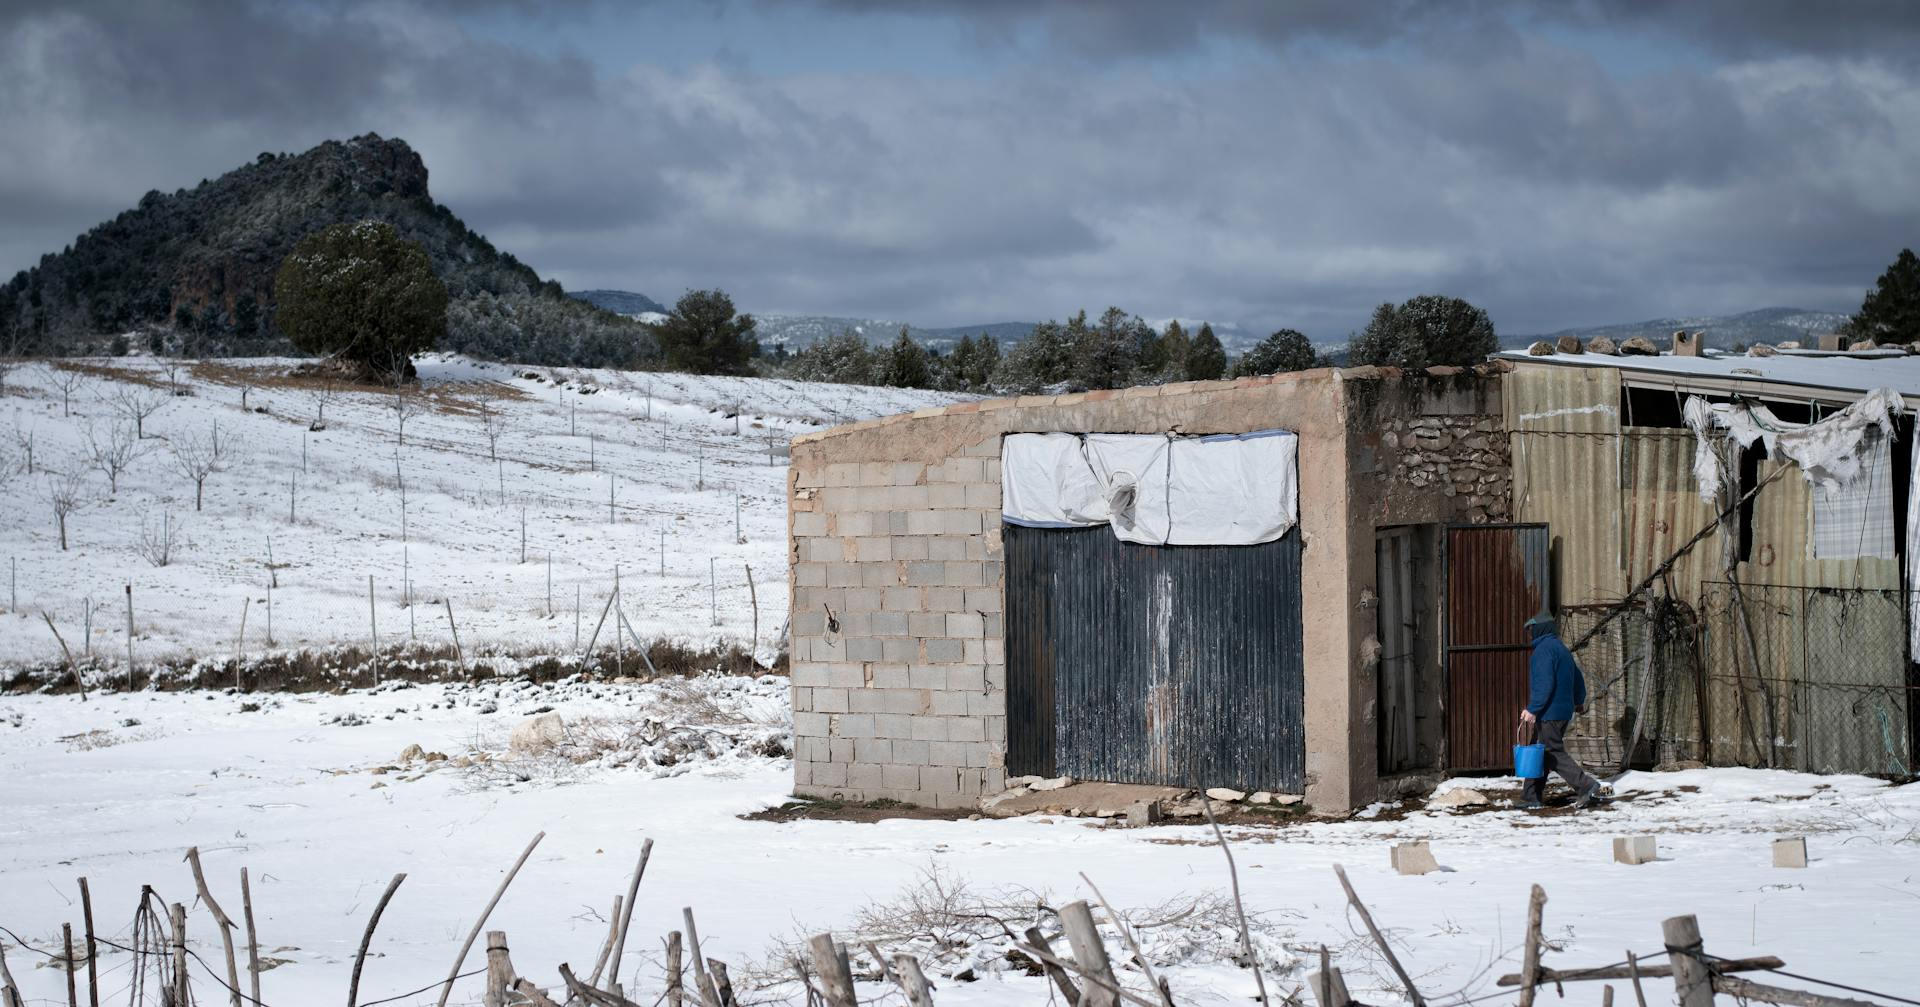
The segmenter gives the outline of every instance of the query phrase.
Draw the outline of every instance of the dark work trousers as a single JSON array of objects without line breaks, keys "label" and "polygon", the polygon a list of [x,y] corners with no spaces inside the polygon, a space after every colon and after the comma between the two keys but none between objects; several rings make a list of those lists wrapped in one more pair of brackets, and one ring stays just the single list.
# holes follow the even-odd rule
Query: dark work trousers
[{"label": "dark work trousers", "polygon": [[[1567,751],[1565,745],[1565,734],[1569,721],[1564,720],[1550,721],[1538,721],[1538,742],[1545,747],[1545,767],[1548,772],[1557,773],[1578,795],[1598,784]],[[1537,802],[1542,800],[1547,779],[1545,775],[1524,782],[1523,799]]]}]

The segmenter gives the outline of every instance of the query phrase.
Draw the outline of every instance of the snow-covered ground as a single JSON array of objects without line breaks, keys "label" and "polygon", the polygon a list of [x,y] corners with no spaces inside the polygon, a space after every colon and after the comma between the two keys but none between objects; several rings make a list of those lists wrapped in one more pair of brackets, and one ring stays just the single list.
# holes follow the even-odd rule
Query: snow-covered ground
[{"label": "snow-covered ground", "polygon": [[[450,600],[466,647],[559,653],[575,645],[576,599],[588,635],[619,569],[627,613],[637,632],[703,647],[720,639],[743,642],[754,632],[747,565],[757,579],[760,640],[772,641],[785,619],[785,441],[810,428],[952,401],[945,393],[688,375],[514,368],[437,355],[419,363],[431,407],[406,420],[402,446],[391,395],[370,389],[342,392],[324,404],[325,430],[308,431],[321,406],[313,389],[272,381],[296,361],[239,359],[166,374],[162,361],[143,358],[71,361],[89,370],[63,400],[62,371],[46,363],[24,364],[7,375],[0,409],[0,564],[0,664],[54,664],[61,656],[44,611],[77,654],[85,650],[90,605],[91,650],[110,664],[123,662],[126,649],[124,586],[132,585],[136,662],[266,649],[270,580],[273,645],[282,649],[366,643],[369,633],[368,577],[373,577],[373,617],[383,644],[450,642],[444,601]],[[113,404],[123,391],[143,389],[161,396],[116,493],[89,461],[88,436],[104,447],[128,420]],[[228,458],[206,482],[203,510],[171,446],[211,438],[216,427]],[[84,472],[80,506],[68,518],[68,551],[61,551],[49,490],[68,472]],[[180,542],[169,566],[152,566],[139,546],[169,524]],[[480,413],[491,400],[504,421],[494,461]],[[133,384],[128,376],[166,385],[176,378],[189,396]],[[237,375],[258,375],[243,412]]]},{"label": "snow-covered ground", "polygon": [[[561,961],[589,971],[605,935],[605,918],[644,837],[655,841],[623,970],[630,988],[659,989],[659,939],[693,906],[708,953],[732,964],[737,982],[777,942],[820,928],[846,934],[865,908],[891,901],[930,872],[983,893],[1026,888],[1056,905],[1089,895],[1081,871],[1123,912],[1227,889],[1223,857],[1202,828],[1097,829],[1077,819],[750,822],[737,816],[781,803],[791,786],[788,761],[765,753],[786,719],[780,679],[707,679],[688,684],[420,685],[332,695],[268,696],[196,692],[0,698],[0,925],[51,952],[64,922],[79,923],[75,878],[88,877],[101,932],[125,944],[140,884],[153,884],[164,899],[193,903],[184,849],[198,844],[218,899],[235,908],[240,867],[249,867],[263,951],[286,962],[263,975],[263,1000],[278,1007],[338,1003],[373,900],[396,871],[409,875],[382,920],[360,991],[364,1003],[442,979],[465,931],[508,865],[537,830],[547,834],[493,916],[523,973],[553,983]],[[1545,886],[1549,967],[1595,966],[1659,952],[1661,919],[1697,913],[1709,951],[1726,956],[1777,954],[1795,971],[1874,989],[1910,993],[1917,972],[1912,937],[1920,931],[1920,787],[1763,771],[1706,770],[1624,777],[1613,807],[1577,816],[1378,808],[1371,818],[1232,829],[1247,906],[1263,920],[1261,945],[1280,993],[1297,989],[1314,948],[1326,943],[1360,1000],[1395,1003],[1330,870],[1341,862],[1433,1003],[1490,995],[1496,975],[1515,970],[1530,883]],[[1232,935],[1174,920],[1147,932],[1166,968],[1181,1004],[1247,1003],[1250,975],[1218,960]],[[509,727],[548,707],[572,724],[647,723],[658,742],[552,771],[506,752]],[[978,981],[934,977],[941,1005],[1047,1004],[1049,989],[985,947],[964,954]],[[37,952],[12,947],[7,956],[31,1003],[63,1000],[65,979]],[[1430,839],[1442,872],[1403,878],[1387,866],[1391,842]],[[1661,859],[1639,867],[1610,862],[1612,836],[1655,834]],[[1807,835],[1813,864],[1803,871],[1772,868],[1769,842],[1777,835]],[[195,951],[217,965],[220,946],[205,908],[193,907],[188,928]],[[103,1000],[119,1001],[130,955],[103,955]],[[721,739],[692,746],[666,737],[687,718],[710,720]],[[452,757],[437,763],[398,760],[414,744]],[[1570,1003],[1598,1004],[1599,986],[1568,984]],[[477,1002],[478,979],[467,979],[455,1001]],[[195,967],[203,1003],[218,989]],[[1672,986],[1655,982],[1647,996],[1665,1003]]]}]

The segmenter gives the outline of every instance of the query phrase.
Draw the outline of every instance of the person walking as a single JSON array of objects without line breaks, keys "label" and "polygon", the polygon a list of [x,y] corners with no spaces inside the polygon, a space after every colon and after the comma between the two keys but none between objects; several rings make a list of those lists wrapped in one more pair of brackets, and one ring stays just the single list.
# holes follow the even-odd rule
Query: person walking
[{"label": "person walking", "polygon": [[1540,777],[1524,781],[1521,809],[1539,809],[1542,804],[1548,772],[1558,773],[1577,795],[1573,806],[1580,809],[1604,799],[1599,782],[1588,774],[1565,748],[1565,732],[1573,715],[1585,712],[1586,686],[1584,675],[1558,634],[1556,623],[1550,616],[1539,615],[1525,623],[1530,639],[1528,704],[1519,712],[1522,723],[1537,726],[1538,742],[1545,748],[1545,769]]}]

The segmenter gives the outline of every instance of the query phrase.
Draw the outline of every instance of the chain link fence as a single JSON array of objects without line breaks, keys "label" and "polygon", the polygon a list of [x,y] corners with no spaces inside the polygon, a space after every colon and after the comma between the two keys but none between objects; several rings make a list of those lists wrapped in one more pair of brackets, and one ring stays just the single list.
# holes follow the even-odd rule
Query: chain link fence
[{"label": "chain link fence", "polygon": [[[1587,765],[1607,767],[1684,763],[1773,767],[1811,772],[1910,776],[1916,772],[1915,720],[1920,698],[1907,661],[1907,612],[1904,593],[1897,589],[1808,588],[1708,582],[1697,608],[1669,598],[1623,612],[1592,637],[1576,655],[1589,681],[1589,711],[1574,722],[1568,748]],[[1562,613],[1563,638],[1576,641],[1605,619],[1611,606],[1571,608]]]},{"label": "chain link fence", "polygon": [[1907,660],[1907,613],[1903,591],[1895,589],[1837,589],[1710,583],[1703,585],[1704,658],[1711,761],[1819,772],[1847,772],[1905,776],[1915,772],[1912,709],[1916,698]]}]

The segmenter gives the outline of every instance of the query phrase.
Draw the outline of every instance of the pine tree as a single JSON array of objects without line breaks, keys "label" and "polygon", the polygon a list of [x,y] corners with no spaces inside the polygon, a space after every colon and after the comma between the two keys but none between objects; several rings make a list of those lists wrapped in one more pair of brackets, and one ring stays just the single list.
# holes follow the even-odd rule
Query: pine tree
[{"label": "pine tree", "polygon": [[1192,343],[1179,321],[1175,319],[1170,321],[1158,344],[1159,365],[1156,370],[1164,382],[1175,382],[1187,380],[1187,365]]},{"label": "pine tree", "polygon": [[274,284],[277,323],[297,348],[307,353],[332,355],[398,381],[411,376],[411,357],[432,348],[446,333],[449,296],[445,284],[435,275],[424,247],[404,238],[392,224],[367,220],[328,227],[304,239],[281,265]]},{"label": "pine tree", "polygon": [[1320,361],[1311,343],[1304,334],[1292,329],[1281,329],[1272,334],[1244,355],[1235,370],[1236,374],[1243,376],[1262,375],[1310,369],[1319,365]]},{"label": "pine tree", "polygon": [[751,361],[759,352],[758,340],[754,337],[755,321],[751,315],[736,315],[733,303],[724,290],[691,290],[681,297],[668,317],[656,326],[656,334],[667,368],[703,374],[745,375],[751,373]]},{"label": "pine tree", "polygon": [[1193,340],[1187,359],[1186,376],[1188,380],[1216,380],[1225,376],[1227,361],[1225,350],[1212,329],[1210,323],[1204,323]]},{"label": "pine tree", "polygon": [[1140,348],[1151,336],[1150,328],[1118,307],[1109,307],[1095,325],[1087,326],[1083,310],[1068,325],[1075,330],[1076,364],[1073,373],[1075,383],[1089,389],[1110,389],[1126,387],[1132,383],[1139,364]]},{"label": "pine tree", "polygon": [[[1050,320],[1037,325],[1029,335],[1011,348],[1001,359],[991,378],[993,385],[1018,394],[1031,394],[1067,381],[1071,375],[1076,352],[1074,323],[1064,324]],[[1076,322],[1084,330],[1084,312]]]},{"label": "pine tree", "polygon": [[1877,280],[1875,288],[1866,294],[1860,309],[1847,323],[1845,333],[1856,339],[1870,339],[1880,343],[1909,343],[1920,341],[1920,260],[1911,249],[1902,249],[1894,262]]},{"label": "pine tree", "polygon": [[876,377],[877,383],[894,387],[923,388],[930,387],[932,374],[931,362],[927,349],[911,338],[907,326],[902,326],[895,341],[888,350],[882,353]]},{"label": "pine tree", "polygon": [[1457,298],[1423,294],[1396,306],[1387,303],[1377,307],[1365,330],[1352,343],[1351,357],[1353,364],[1391,366],[1416,370],[1435,365],[1469,366],[1479,363],[1499,348],[1494,328],[1485,311]]}]

